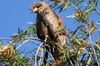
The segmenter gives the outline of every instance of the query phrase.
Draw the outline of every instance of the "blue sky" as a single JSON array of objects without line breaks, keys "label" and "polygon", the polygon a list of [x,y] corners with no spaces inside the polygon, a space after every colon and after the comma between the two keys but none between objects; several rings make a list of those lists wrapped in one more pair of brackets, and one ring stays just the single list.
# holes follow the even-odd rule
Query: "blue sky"
[{"label": "blue sky", "polygon": [[35,17],[34,16],[29,9],[29,5],[30,6],[32,2],[35,2],[32,0],[0,0],[0,37],[8,37],[12,35],[13,33],[17,33],[18,26],[19,27],[25,29],[29,26],[27,23],[28,22],[33,22]]}]

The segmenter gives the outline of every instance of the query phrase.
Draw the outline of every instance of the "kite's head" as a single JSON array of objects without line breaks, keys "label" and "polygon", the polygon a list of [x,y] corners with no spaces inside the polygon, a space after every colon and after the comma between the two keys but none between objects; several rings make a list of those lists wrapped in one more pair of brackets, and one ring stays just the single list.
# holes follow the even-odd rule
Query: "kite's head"
[{"label": "kite's head", "polygon": [[37,13],[43,11],[47,8],[48,8],[48,5],[43,2],[39,2],[39,3],[36,2],[32,4],[34,6],[32,7],[31,5],[30,9],[33,10],[31,11]]}]

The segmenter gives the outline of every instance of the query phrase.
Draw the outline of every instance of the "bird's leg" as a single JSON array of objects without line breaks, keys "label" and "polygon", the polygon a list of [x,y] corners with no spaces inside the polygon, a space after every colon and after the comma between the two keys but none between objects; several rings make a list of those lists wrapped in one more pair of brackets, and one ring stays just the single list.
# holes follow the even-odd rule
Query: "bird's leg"
[{"label": "bird's leg", "polygon": [[46,66],[47,61],[48,57],[48,52],[47,51],[48,47],[46,45],[45,49],[46,47],[46,53],[45,51],[43,62],[43,66]]},{"label": "bird's leg", "polygon": [[46,51],[44,55],[43,64],[43,66],[46,66],[46,62],[48,58],[48,52],[47,52],[49,49],[47,45],[46,47],[46,42],[48,38],[48,35],[46,35],[44,42]]}]

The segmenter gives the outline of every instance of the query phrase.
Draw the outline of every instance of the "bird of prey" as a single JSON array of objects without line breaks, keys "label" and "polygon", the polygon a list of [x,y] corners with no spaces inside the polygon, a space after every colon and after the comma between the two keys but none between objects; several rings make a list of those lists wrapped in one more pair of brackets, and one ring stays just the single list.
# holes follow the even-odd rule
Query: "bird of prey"
[{"label": "bird of prey", "polygon": [[[64,47],[66,47],[66,35],[64,34],[66,34],[64,30],[62,29],[64,28],[62,24],[62,22],[59,16],[55,15],[57,14],[55,13],[54,12],[46,3],[42,2],[35,2],[37,3],[33,3],[33,7],[31,7],[29,8],[33,11],[31,12],[37,13],[36,26],[37,24],[37,35],[39,39],[40,39],[44,42],[45,39],[48,39],[46,40],[50,39],[50,42],[47,42],[45,43],[49,45],[44,47],[53,55],[54,58],[58,60],[58,58],[61,58],[59,57],[55,57],[55,54],[57,54],[61,52]],[[46,52],[45,55],[46,58],[44,61],[46,65],[46,60],[48,58],[47,55],[48,57],[48,52]],[[47,35],[49,38],[46,38]],[[56,45],[56,49],[55,47]],[[53,43],[50,43],[51,42]]]},{"label": "bird of prey", "polygon": [[57,37],[57,36],[56,32],[57,34],[60,30],[61,33],[62,29],[59,29],[59,25],[63,24],[62,23],[62,22],[58,15],[56,15],[48,5],[43,2],[39,2],[38,4],[37,2],[32,4],[35,6],[30,8],[33,12],[37,13],[36,26],[37,24],[37,34],[38,38],[41,38],[39,39],[44,40],[47,35],[51,38],[54,39],[52,38]]},{"label": "bird of prey", "polygon": [[[44,21],[46,20],[44,20],[42,15],[39,14],[40,10],[44,10],[43,9],[44,7],[42,2],[40,3],[33,3],[34,7],[30,7],[30,8],[33,12],[37,13],[36,25],[37,29],[37,35],[40,40],[41,38],[41,41],[44,41],[47,35],[48,35],[47,24],[46,25]],[[41,12],[42,12],[43,11],[41,11]]]}]

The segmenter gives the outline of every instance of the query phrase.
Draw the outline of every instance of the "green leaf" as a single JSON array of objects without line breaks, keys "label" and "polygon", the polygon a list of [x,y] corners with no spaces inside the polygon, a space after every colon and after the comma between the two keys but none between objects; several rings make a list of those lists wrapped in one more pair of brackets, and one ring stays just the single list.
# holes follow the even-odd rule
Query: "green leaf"
[{"label": "green leaf", "polygon": [[63,11],[67,9],[68,7],[67,3],[63,8]]},{"label": "green leaf", "polygon": [[94,5],[95,9],[97,7],[98,1],[99,0],[95,0]]},{"label": "green leaf", "polygon": [[27,24],[35,24],[32,22],[27,22]]},{"label": "green leaf", "polygon": [[69,16],[66,17],[70,18],[74,18],[77,17],[73,14]]}]

